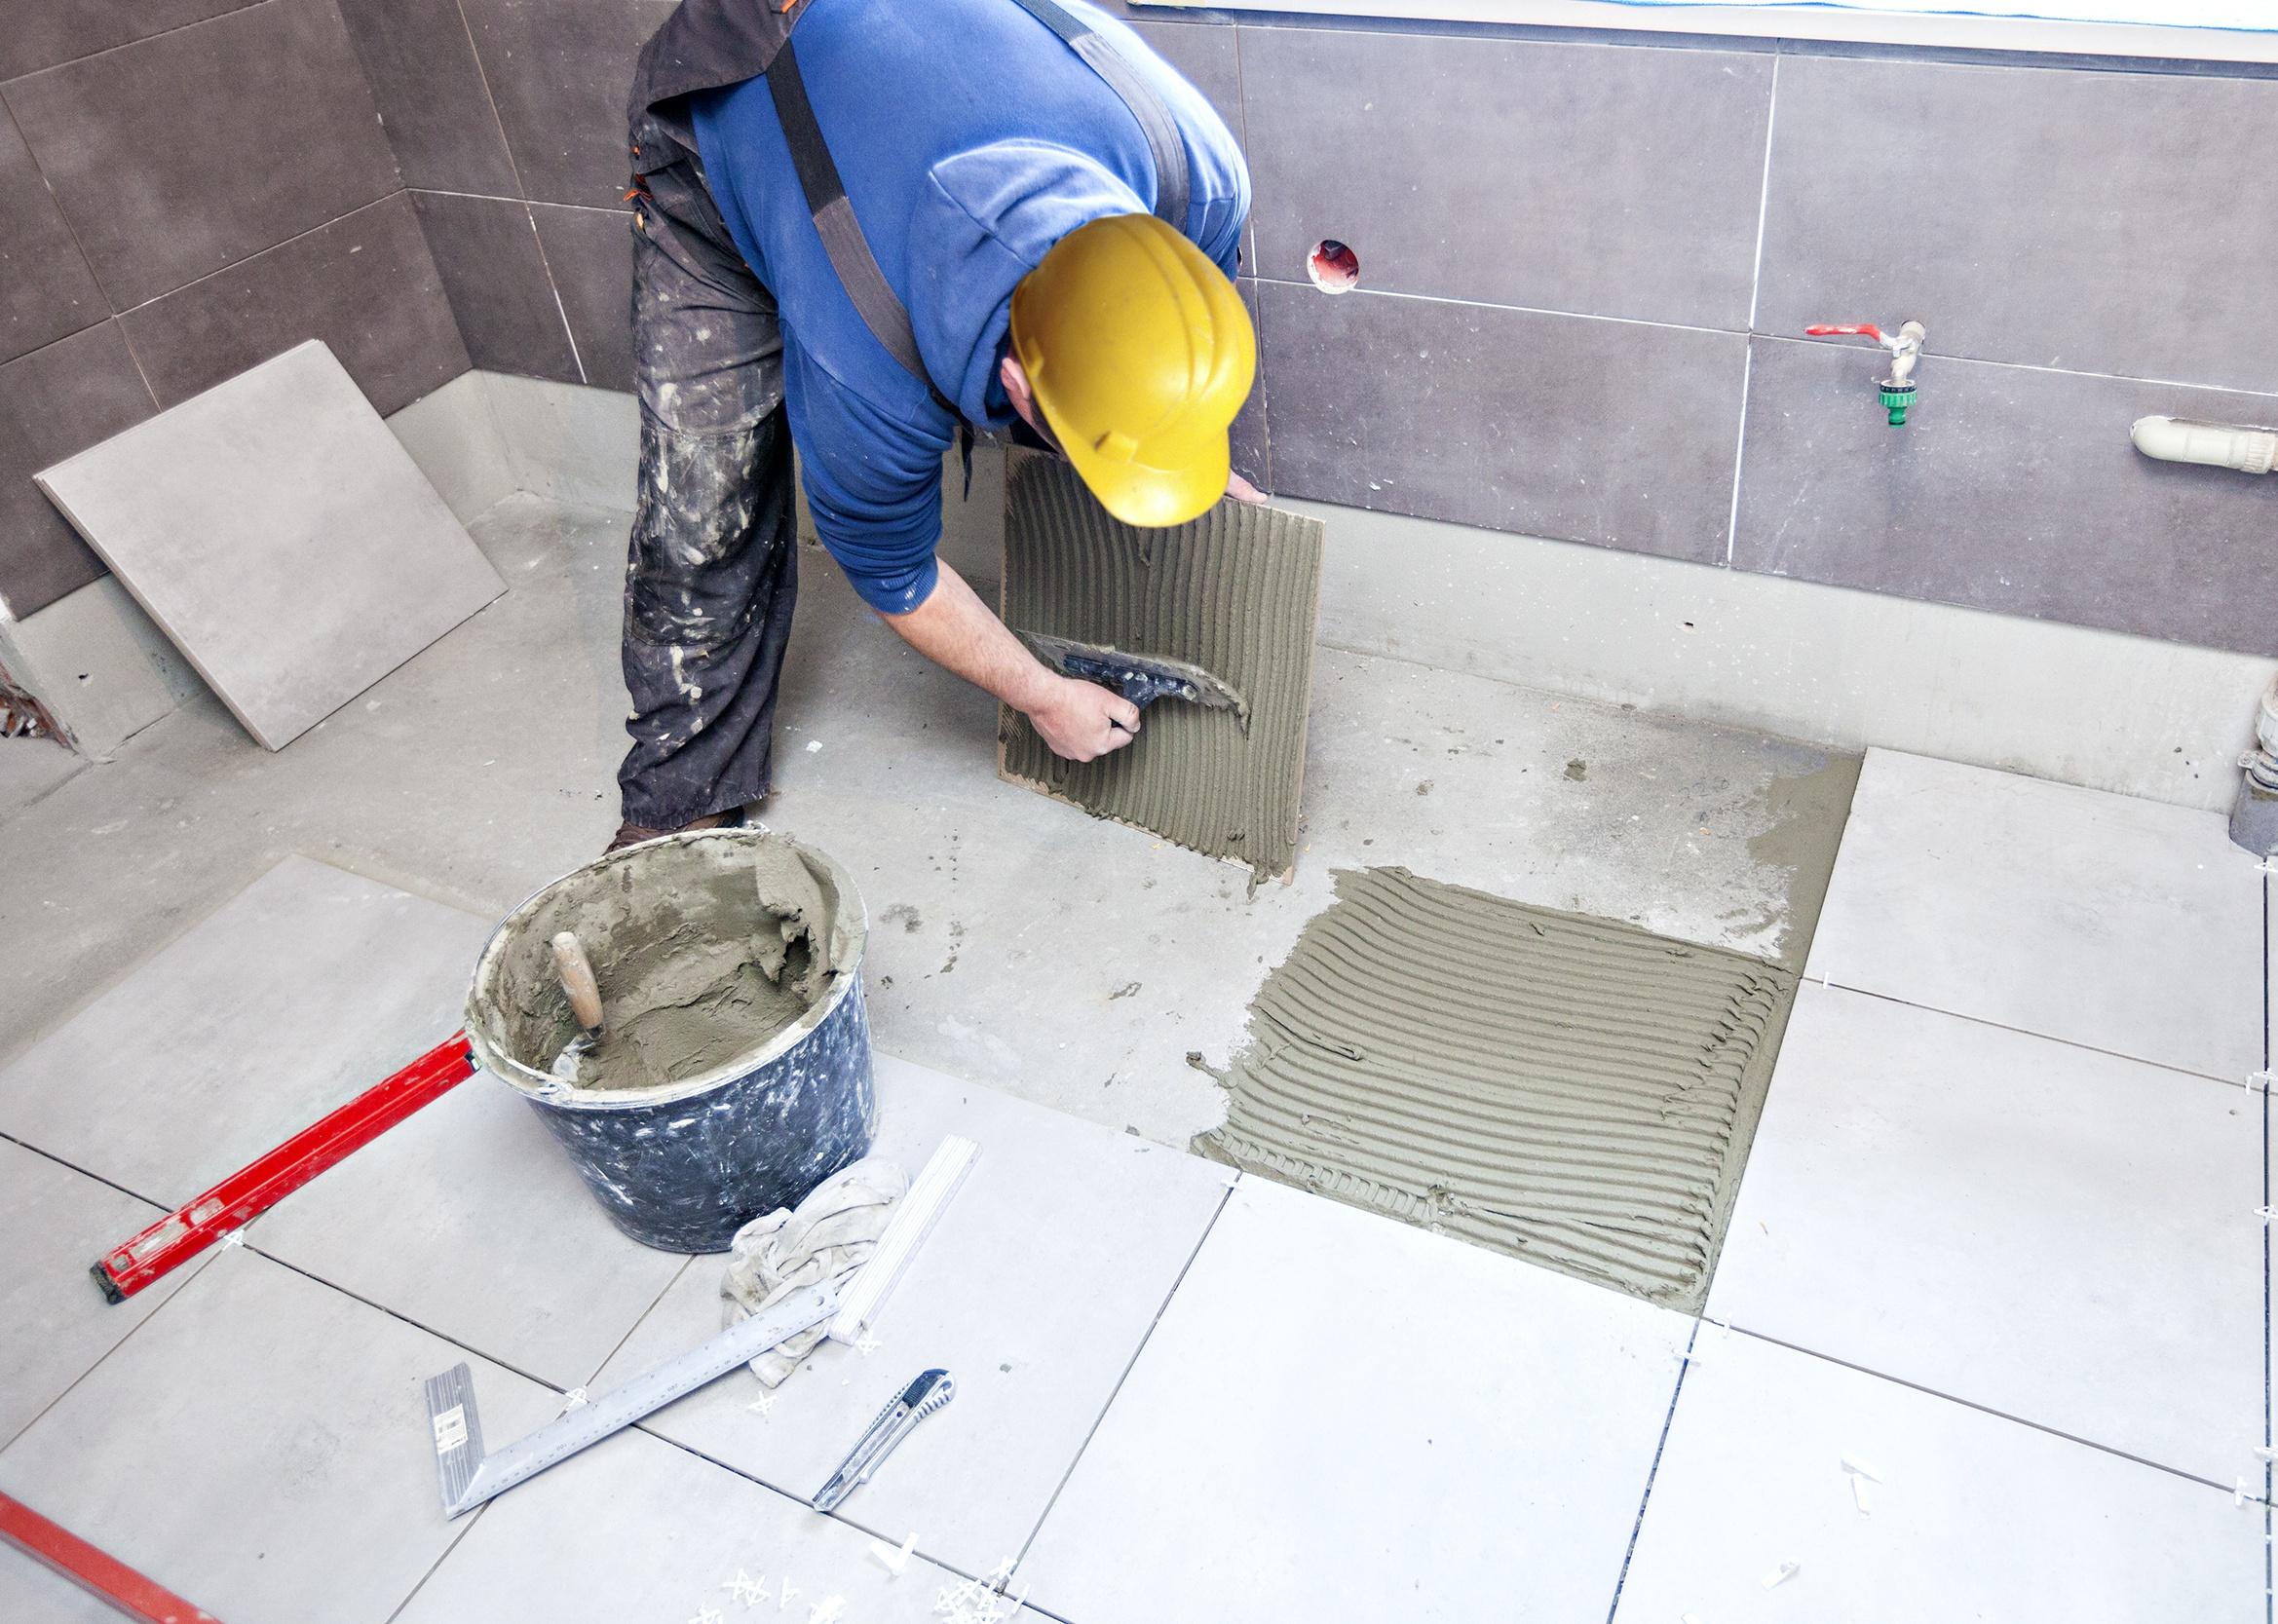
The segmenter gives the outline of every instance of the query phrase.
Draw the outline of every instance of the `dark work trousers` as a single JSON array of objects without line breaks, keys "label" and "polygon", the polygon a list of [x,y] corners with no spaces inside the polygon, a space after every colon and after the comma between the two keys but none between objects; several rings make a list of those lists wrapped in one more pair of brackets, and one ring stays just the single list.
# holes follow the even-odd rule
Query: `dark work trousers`
[{"label": "dark work trousers", "polygon": [[[678,147],[680,160],[647,173],[634,199],[632,332],[641,419],[639,483],[627,565],[622,656],[633,711],[626,726],[633,741],[619,774],[625,821],[667,829],[758,801],[772,788],[772,738],[778,689],[795,607],[797,553],[791,440],[783,407],[781,346],[776,300],[741,258],[706,188],[696,155]],[[633,141],[671,141],[652,121],[644,121]]]}]

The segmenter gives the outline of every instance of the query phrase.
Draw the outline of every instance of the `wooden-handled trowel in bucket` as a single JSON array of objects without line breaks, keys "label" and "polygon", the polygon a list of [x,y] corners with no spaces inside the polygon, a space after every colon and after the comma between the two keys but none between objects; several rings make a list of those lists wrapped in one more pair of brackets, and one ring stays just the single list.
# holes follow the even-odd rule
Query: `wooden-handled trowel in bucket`
[{"label": "wooden-handled trowel in bucket", "polygon": [[1015,634],[1044,664],[1064,676],[1093,682],[1113,690],[1143,710],[1157,699],[1174,698],[1208,708],[1233,709],[1246,731],[1249,710],[1240,694],[1224,680],[1196,665],[1165,658],[1136,654],[1108,645],[1088,643],[1017,629]]}]

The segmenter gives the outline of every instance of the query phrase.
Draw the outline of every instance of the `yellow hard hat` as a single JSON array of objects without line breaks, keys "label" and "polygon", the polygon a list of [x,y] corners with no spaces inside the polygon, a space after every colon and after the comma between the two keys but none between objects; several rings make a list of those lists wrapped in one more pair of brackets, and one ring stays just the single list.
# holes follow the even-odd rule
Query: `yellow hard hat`
[{"label": "yellow hard hat", "polygon": [[1208,510],[1226,492],[1230,466],[1228,429],[1252,387],[1256,360],[1255,331],[1237,291],[1224,274],[1182,234],[1153,215],[1131,214],[1096,218],[1062,238],[1013,289],[1010,314],[1011,345],[1044,419],[1079,474],[1111,514],[1131,525],[1158,527],[1184,523]]}]

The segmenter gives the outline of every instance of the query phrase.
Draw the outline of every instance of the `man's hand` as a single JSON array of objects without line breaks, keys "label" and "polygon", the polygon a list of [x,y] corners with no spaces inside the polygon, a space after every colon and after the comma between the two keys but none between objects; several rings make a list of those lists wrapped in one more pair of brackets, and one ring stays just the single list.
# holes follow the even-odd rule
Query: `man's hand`
[{"label": "man's hand", "polygon": [[1052,753],[1070,761],[1085,762],[1129,744],[1140,726],[1140,708],[1112,690],[1096,684],[1052,674],[1052,682],[1024,712]]},{"label": "man's hand", "polygon": [[1268,498],[1261,491],[1237,472],[1230,472],[1227,494],[1235,501],[1253,505],[1263,505]]}]

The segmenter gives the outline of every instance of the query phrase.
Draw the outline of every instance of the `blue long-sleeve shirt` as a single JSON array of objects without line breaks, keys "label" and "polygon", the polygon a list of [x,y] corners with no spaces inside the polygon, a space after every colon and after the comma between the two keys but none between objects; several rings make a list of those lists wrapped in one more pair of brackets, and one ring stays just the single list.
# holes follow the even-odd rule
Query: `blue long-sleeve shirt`
[{"label": "blue long-sleeve shirt", "polygon": [[[765,80],[752,80],[693,98],[693,121],[709,188],[741,253],[779,303],[789,420],[817,534],[865,601],[892,614],[921,605],[935,586],[942,459],[963,419],[1002,429],[1012,417],[998,379],[1014,285],[1066,232],[1103,215],[1152,212],[1157,195],[1153,159],[1141,129],[1116,93],[1062,41],[1010,0],[805,0],[795,33],[802,78],[858,220],[885,276],[906,306],[927,370],[957,412],[946,411],[873,337],[842,287],[811,220]],[[1191,191],[1186,234],[1231,277],[1250,193],[1246,169],[1231,132],[1202,96],[1122,24],[1078,0],[1061,2],[1116,44],[1159,92],[1188,150]]]}]

